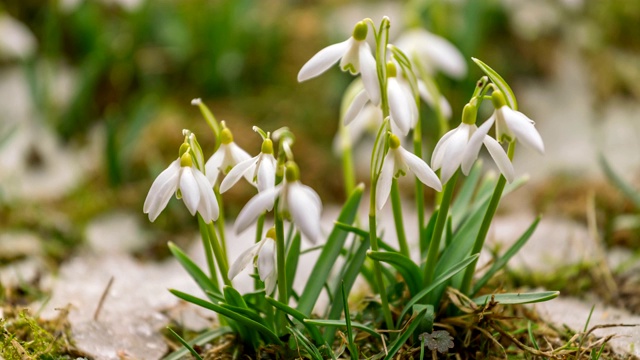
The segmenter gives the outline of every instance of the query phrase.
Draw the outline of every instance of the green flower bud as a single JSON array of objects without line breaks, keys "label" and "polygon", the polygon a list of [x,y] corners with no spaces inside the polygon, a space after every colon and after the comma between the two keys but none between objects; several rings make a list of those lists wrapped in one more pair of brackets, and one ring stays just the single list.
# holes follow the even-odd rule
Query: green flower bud
[{"label": "green flower bud", "polygon": [[285,177],[287,181],[287,182],[291,182],[298,181],[299,179],[299,169],[297,165],[292,161],[288,161],[285,166]]},{"label": "green flower bud", "polygon": [[401,143],[398,137],[394,134],[390,134],[389,139],[389,145],[391,149],[397,149],[399,146],[400,148]]},{"label": "green flower bud", "polygon": [[470,103],[469,103],[464,106],[462,116],[462,123],[470,125],[474,125],[476,122],[477,111],[477,107],[474,105]]},{"label": "green flower bud", "polygon": [[491,98],[492,102],[494,106],[494,108],[498,109],[506,105],[507,104],[503,93],[499,90],[496,90],[492,93]]},{"label": "green flower bud", "polygon": [[180,158],[180,163],[181,167],[190,167],[193,165],[193,161],[191,156],[189,152],[185,152]]},{"label": "green flower bud", "polygon": [[225,128],[221,130],[220,135],[220,142],[223,144],[228,144],[232,142],[233,142],[233,136],[231,132],[228,128]]},{"label": "green flower bud", "polygon": [[395,65],[396,64],[391,61],[390,61],[386,63],[387,67],[387,77],[396,77],[397,75],[397,70]]},{"label": "green flower bud", "polygon": [[359,21],[361,22],[356,23],[352,35],[353,38],[358,41],[362,41],[366,39],[368,31],[368,27],[366,23],[363,21]]},{"label": "green flower bud", "polygon": [[273,147],[273,143],[271,139],[267,138],[268,139],[264,139],[261,148],[261,152],[265,154],[273,154],[274,152]]}]

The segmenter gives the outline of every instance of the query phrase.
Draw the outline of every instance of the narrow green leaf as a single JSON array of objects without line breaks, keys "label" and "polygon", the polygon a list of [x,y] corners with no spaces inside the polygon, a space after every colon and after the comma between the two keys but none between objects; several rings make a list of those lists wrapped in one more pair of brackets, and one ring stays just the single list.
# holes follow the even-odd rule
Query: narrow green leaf
[{"label": "narrow green leaf", "polygon": [[203,360],[201,356],[194,350],[192,346],[188,343],[172,329],[168,326],[167,328],[177,339],[194,357],[199,360]]},{"label": "narrow green leaf", "polygon": [[168,246],[172,254],[195,281],[204,292],[208,294],[212,301],[223,301],[224,299],[220,291],[206,274],[177,246],[173,243],[169,241]]},{"label": "narrow green leaf", "polygon": [[388,263],[396,269],[403,277],[412,296],[413,296],[419,292],[422,284],[422,278],[420,268],[409,258],[399,253],[384,252],[376,251],[368,251],[366,255],[374,260]]},{"label": "narrow green leaf", "polygon": [[[324,285],[329,277],[332,268],[344,245],[348,232],[334,226],[318,259],[311,273],[313,274],[313,281],[308,281],[300,297],[297,310],[305,314],[310,314],[321,292]],[[338,222],[350,224],[354,221],[364,189],[364,185],[360,184],[355,189],[345,203],[338,218]]]},{"label": "narrow green leaf", "polygon": [[201,299],[174,289],[170,289],[170,292],[176,296],[186,301],[216,312],[222,315],[230,318],[245,326],[252,327],[263,335],[269,341],[276,344],[281,345],[283,344],[277,335],[269,329],[263,325],[245,316],[225,308],[221,305],[215,304],[203,299]]},{"label": "narrow green leaf", "polygon": [[270,297],[266,296],[265,298],[268,303],[280,310],[288,314],[305,326],[305,327],[310,334],[313,340],[317,344],[323,344],[324,340],[320,332],[316,326],[312,324],[305,322],[305,319],[309,319],[306,315],[289,306]]},{"label": "narrow green leaf", "polygon": [[460,190],[454,200],[450,211],[453,221],[454,228],[457,228],[462,220],[466,218],[468,213],[472,209],[471,202],[474,194],[480,183],[482,172],[482,161],[478,159],[471,170],[471,171],[465,180]]},{"label": "narrow green leaf", "polygon": [[352,358],[357,359],[359,358],[359,354],[357,346],[354,342],[354,338],[351,324],[350,311],[349,313],[348,298],[345,292],[344,284],[342,281],[341,286],[341,293],[343,302],[343,306],[345,315],[345,319],[347,334],[348,349]]},{"label": "narrow green leaf", "polygon": [[427,309],[425,308],[416,315],[413,319],[411,323],[407,328],[391,345],[387,354],[384,359],[387,360],[391,360],[395,355],[411,336],[416,329],[420,324],[423,318],[426,313]]},{"label": "narrow green leaf", "polygon": [[287,326],[287,328],[292,335],[297,339],[296,344],[300,344],[307,352],[312,359],[319,360],[324,360],[318,349],[312,344],[308,340],[298,329],[292,326]]},{"label": "narrow green leaf", "polygon": [[292,240],[289,244],[285,262],[286,269],[287,275],[286,274],[287,286],[287,293],[291,295],[294,281],[300,256],[301,240],[301,236],[299,232],[296,233]]},{"label": "narrow green leaf", "polygon": [[501,304],[524,304],[531,303],[542,302],[554,299],[559,295],[560,291],[544,291],[546,292],[526,293],[510,293],[487,295],[481,296],[473,299],[474,302],[479,305],[482,305],[493,298],[497,302]]},{"label": "narrow green leaf", "polygon": [[248,308],[248,307],[243,297],[236,289],[231,286],[225,286],[223,290],[224,294],[224,298],[226,302],[227,303],[231,305],[244,308]]},{"label": "narrow green leaf", "polygon": [[[305,322],[315,325],[323,326],[340,327],[346,327],[346,322],[343,320],[336,320],[314,319],[306,319]],[[363,324],[356,322],[351,322],[352,327],[363,331],[368,333],[380,339],[380,335],[373,329]]]},{"label": "narrow green leaf", "polygon": [[633,202],[636,208],[640,208],[640,191],[636,190],[619,176],[612,168],[609,163],[606,159],[603,154],[599,154],[599,161],[601,166],[607,177],[613,184],[616,187],[630,200]]},{"label": "narrow green leaf", "polygon": [[[208,330],[187,342],[191,346],[195,346],[193,345],[201,346],[217,338],[232,332],[234,331],[228,326],[218,328],[209,330]],[[176,350],[165,357],[161,360],[179,360],[183,358],[190,350],[185,347],[183,347]]]},{"label": "narrow green leaf", "polygon": [[537,341],[533,333],[532,327],[532,323],[533,322],[529,321],[527,326],[527,330],[530,341],[533,345],[536,350],[539,350],[539,346]]},{"label": "narrow green leaf", "polygon": [[471,296],[475,295],[493,276],[497,272],[503,268],[508,262],[527,242],[535,230],[541,218],[539,215],[536,219],[514,244],[501,256],[495,261],[489,270],[485,273],[481,279],[477,281],[472,290]]},{"label": "narrow green leaf", "polygon": [[514,93],[506,82],[497,72],[480,60],[476,58],[471,58],[481,69],[504,94],[506,100],[509,107],[514,110],[518,110],[517,102]]},{"label": "narrow green leaf", "polygon": [[271,328],[260,315],[254,310],[249,308],[236,306],[226,303],[219,303],[218,305],[254,321],[268,328]]},{"label": "narrow green leaf", "polygon": [[397,328],[400,328],[401,322],[406,314],[412,307],[415,304],[432,291],[440,285],[444,283],[452,277],[463,270],[476,259],[480,256],[477,254],[468,257],[444,271],[436,273],[437,278],[428,286],[415,295],[410,300],[405,306],[399,318]]}]

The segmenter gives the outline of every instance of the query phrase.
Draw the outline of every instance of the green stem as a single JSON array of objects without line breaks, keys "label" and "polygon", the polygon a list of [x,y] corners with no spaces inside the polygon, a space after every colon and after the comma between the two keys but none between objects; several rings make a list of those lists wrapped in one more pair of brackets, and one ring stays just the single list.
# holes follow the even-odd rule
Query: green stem
[{"label": "green stem", "polygon": [[400,249],[400,253],[408,257],[410,257],[408,244],[406,238],[403,220],[400,195],[397,178],[392,180],[391,197],[393,214],[398,241]]},{"label": "green stem", "polygon": [[429,285],[433,280],[436,265],[440,249],[440,243],[448,215],[449,208],[458,175],[458,171],[456,171],[449,181],[446,183],[442,199],[436,220],[436,222],[429,246],[429,249],[425,266],[425,271],[424,284]]},{"label": "green stem", "polygon": [[229,286],[232,286],[232,284],[228,277],[229,270],[227,261],[223,254],[216,232],[214,223],[212,222],[207,224],[207,228],[211,241],[210,241],[214,255],[224,283]]},{"label": "green stem", "polygon": [[[394,325],[393,320],[389,306],[386,292],[386,288],[383,281],[381,265],[379,261],[373,260],[374,270],[374,276],[378,287],[381,303],[386,325],[389,330],[394,330]],[[369,216],[369,224],[371,248],[374,252],[379,250],[376,226],[375,201],[375,192],[372,190],[371,195],[373,207],[373,212]]]},{"label": "green stem", "polygon": [[[425,254],[426,250],[424,245],[427,242],[421,240],[426,237],[425,218],[424,191],[424,185],[416,176],[415,181],[415,189],[416,205],[418,220],[418,232],[419,238],[420,254]],[[421,119],[419,118],[414,129],[413,138],[413,146],[414,154],[420,158],[422,158],[422,142]]]},{"label": "green stem", "polygon": [[[352,149],[350,139],[348,145],[345,145],[342,151],[342,164],[344,181],[345,191],[345,195],[347,199],[355,188],[356,185],[355,172],[352,155]],[[343,140],[343,144],[346,144],[344,138],[349,136],[346,130],[345,126],[340,125],[340,136]]]},{"label": "green stem", "polygon": [[[497,182],[487,210],[473,246],[471,253],[473,255],[480,253],[483,247],[493,218],[496,212],[504,189],[506,184],[506,179],[502,174]],[[466,268],[461,288],[461,291],[465,294],[469,294],[471,284],[477,263],[477,259]],[[515,151],[515,141],[509,142],[508,152],[508,156],[510,160],[512,159]]]},{"label": "green stem", "polygon": [[211,280],[219,287],[219,284],[217,276],[217,272],[215,267],[214,254],[213,247],[212,247],[207,225],[199,214],[197,215],[198,220],[199,228],[202,240],[207,263]]},{"label": "green stem", "polygon": [[[275,218],[276,240],[276,249],[277,271],[278,280],[277,284],[278,288],[278,300],[284,304],[288,304],[288,298],[286,270],[285,257],[286,259],[286,250],[284,232],[283,220],[281,215],[278,210],[277,203],[276,205]],[[281,331],[285,330],[286,322],[285,315],[282,311],[278,311],[278,315],[276,319],[277,328]]]},{"label": "green stem", "polygon": [[228,262],[225,233],[225,224],[224,203],[222,197],[219,191],[219,186],[217,183],[214,188],[214,192],[219,208],[219,216],[217,222],[218,233],[222,251],[222,255],[227,263]]}]

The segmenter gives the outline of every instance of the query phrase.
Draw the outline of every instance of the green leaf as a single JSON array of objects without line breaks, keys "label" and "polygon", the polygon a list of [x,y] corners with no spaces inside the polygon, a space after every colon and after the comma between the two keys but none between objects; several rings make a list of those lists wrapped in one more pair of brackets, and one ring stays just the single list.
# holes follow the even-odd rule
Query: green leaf
[{"label": "green leaf", "polygon": [[[208,330],[189,341],[186,343],[190,346],[195,346],[193,345],[201,346],[217,338],[234,331],[228,326],[218,328],[209,330]],[[161,360],[180,360],[190,351],[187,347],[183,347],[178,349],[165,357]]]},{"label": "green leaf", "polygon": [[206,274],[177,246],[173,243],[169,241],[168,246],[172,254],[195,281],[204,292],[208,294],[212,301],[223,301],[224,299],[220,291]]},{"label": "green leaf", "polygon": [[603,154],[599,154],[599,160],[600,164],[608,179],[629,199],[633,202],[636,208],[640,208],[640,192],[636,190],[630,185],[626,182],[615,172],[606,159]]},{"label": "green leaf", "polygon": [[[307,282],[299,300],[297,310],[305,314],[310,314],[331,272],[331,270],[344,245],[348,232],[334,226],[320,255],[311,273],[313,276],[313,281]],[[361,184],[356,187],[343,207],[337,221],[346,224],[350,224],[354,221],[365,186]]]},{"label": "green leaf", "polygon": [[407,328],[391,345],[387,354],[384,359],[387,360],[391,360],[400,349],[406,342],[420,324],[423,318],[426,313],[427,309],[425,308],[416,315],[413,319],[411,323]]},{"label": "green leaf", "polygon": [[305,326],[305,327],[310,334],[313,340],[317,344],[323,344],[324,340],[320,332],[316,326],[311,324],[304,321],[309,318],[304,314],[291,307],[268,296],[264,297],[268,303],[280,310],[290,315],[295,319]]},{"label": "green leaf", "polygon": [[460,223],[467,217],[468,213],[472,208],[471,203],[472,199],[477,187],[479,186],[482,173],[482,161],[478,160],[474,165],[453,202],[450,212],[453,220],[454,228],[457,228]]},{"label": "green leaf", "polygon": [[546,292],[526,293],[515,293],[493,294],[481,296],[473,299],[474,302],[479,305],[483,305],[487,302],[492,299],[498,303],[507,305],[514,304],[524,304],[548,301],[554,299],[559,295],[560,291],[544,291]]},{"label": "green leaf", "polygon": [[357,359],[359,358],[359,354],[358,349],[354,341],[353,331],[352,330],[350,314],[348,304],[348,298],[345,292],[344,284],[342,281],[341,289],[341,293],[343,302],[343,306],[345,315],[345,319],[347,334],[348,349],[352,358]]},{"label": "green leaf", "polygon": [[198,298],[174,289],[170,289],[170,292],[176,296],[186,301],[216,312],[222,315],[230,318],[247,327],[251,327],[259,332],[269,341],[279,345],[283,345],[283,343],[275,333],[263,325],[243,315],[239,314],[220,305],[212,303],[206,300]]},{"label": "green leaf", "polygon": [[[314,319],[306,319],[305,322],[315,325],[323,326],[342,327],[346,327],[346,323],[345,320],[336,320]],[[356,322],[351,322],[352,327],[363,331],[368,333],[378,338],[382,335],[379,334],[373,329],[363,324]]]},{"label": "green leaf", "polygon": [[518,110],[517,102],[514,93],[506,82],[497,72],[480,60],[476,58],[471,58],[481,69],[503,93],[508,104],[510,108],[514,110]]},{"label": "green leaf", "polygon": [[292,335],[296,338],[296,344],[300,344],[307,352],[312,359],[317,360],[324,360],[318,349],[312,344],[308,340],[298,329],[292,326],[287,326],[287,328]]},{"label": "green leaf", "polygon": [[493,276],[497,272],[503,268],[508,262],[527,242],[535,230],[541,218],[539,215],[536,219],[516,242],[501,256],[495,261],[489,270],[485,273],[481,279],[477,281],[473,288],[471,295],[475,295]]},{"label": "green leaf", "polygon": [[188,351],[198,360],[203,360],[201,356],[194,350],[192,346],[188,343],[172,329],[170,327],[166,327]]},{"label": "green leaf", "polygon": [[421,269],[409,258],[399,253],[384,252],[376,251],[368,251],[367,256],[374,260],[388,263],[396,269],[403,277],[412,296],[413,296],[419,292],[422,285]]},{"label": "green leaf", "polygon": [[410,310],[414,304],[418,303],[423,297],[427,295],[436,288],[464,269],[476,259],[480,256],[477,254],[468,257],[444,271],[436,273],[437,278],[428,286],[415,295],[410,300],[405,306],[399,318],[397,328],[400,328],[401,322],[408,310]]}]

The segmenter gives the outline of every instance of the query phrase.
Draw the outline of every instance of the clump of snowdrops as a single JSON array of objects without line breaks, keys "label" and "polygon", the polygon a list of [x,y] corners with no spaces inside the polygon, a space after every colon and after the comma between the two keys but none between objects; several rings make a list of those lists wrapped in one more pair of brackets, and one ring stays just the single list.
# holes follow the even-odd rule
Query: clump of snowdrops
[{"label": "clump of snowdrops", "polygon": [[[543,154],[545,145],[530,119],[518,111],[514,93],[501,76],[480,60],[472,59],[486,75],[478,80],[457,128],[449,130],[447,118],[452,112],[432,76],[438,70],[457,77],[466,75],[466,63],[457,50],[445,40],[420,29],[408,31],[394,45],[389,42],[390,19],[384,18],[378,26],[369,18],[355,24],[351,38],[321,50],[302,67],[297,78],[302,82],[320,75],[335,64],[357,77],[345,96],[337,145],[342,157],[345,186],[349,194],[330,232],[321,227],[322,202],[315,190],[303,184],[294,155],[295,137],[286,127],[270,132],[254,126],[256,138],[262,141],[261,152],[253,157],[235,144],[230,126],[218,121],[202,101],[194,100],[216,136],[215,151],[207,161],[195,135],[186,129],[175,161],[154,180],[143,209],[154,222],[174,194],[197,217],[208,266],[202,270],[176,245],[168,244],[173,254],[203,290],[205,298],[171,289],[177,297],[218,313],[221,325],[189,343],[178,337],[185,348],[174,354],[175,358],[188,351],[199,358],[192,346],[231,332],[246,352],[304,353],[309,358],[377,356],[391,359],[404,346],[420,347],[443,353],[455,345],[446,329],[434,330],[434,322],[439,316],[456,315],[456,310],[442,305],[448,288],[479,307],[491,303],[513,304],[542,301],[557,297],[557,292],[476,295],[525,243],[539,222],[537,218],[518,241],[485,270],[482,277],[475,277],[478,258],[501,197],[524,181],[515,178],[512,160],[517,143]],[[258,192],[243,208],[233,223],[236,234],[254,228],[255,239],[237,259],[227,259],[223,193],[240,181],[248,181]],[[357,184],[351,150],[364,128],[376,127],[368,184]],[[406,236],[398,178],[414,178],[418,230],[417,248],[412,248]],[[352,320],[347,301],[358,275],[366,280],[375,298],[369,304],[368,317]],[[425,104],[433,108],[442,136],[428,157],[423,148],[422,120],[419,108]],[[298,293],[292,287],[300,257],[306,251],[320,252],[302,291]],[[386,205],[392,208],[397,244],[392,243],[378,228],[380,212]],[[243,295],[231,283],[246,268],[255,268],[255,291]],[[483,176],[478,156],[483,145],[500,171],[500,176]],[[355,340],[357,334],[366,334],[384,346],[359,348]],[[485,100],[493,107],[493,114],[482,123],[477,123],[478,111]],[[437,192],[434,212],[426,217],[425,191]],[[365,193],[369,195],[368,221],[359,218],[357,209]],[[323,309],[315,308],[323,289],[331,299]],[[304,240],[315,246],[300,250]]]}]

